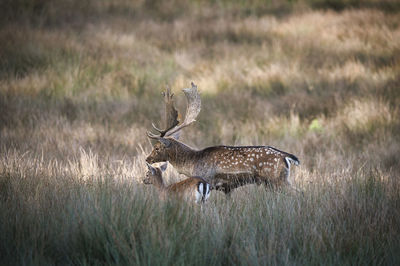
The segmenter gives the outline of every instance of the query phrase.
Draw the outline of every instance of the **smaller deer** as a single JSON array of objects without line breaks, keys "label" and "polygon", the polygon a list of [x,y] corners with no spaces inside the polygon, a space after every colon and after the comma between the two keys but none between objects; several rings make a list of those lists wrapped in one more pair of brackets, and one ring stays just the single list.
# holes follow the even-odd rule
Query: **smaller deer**
[{"label": "smaller deer", "polygon": [[172,184],[168,186],[165,185],[163,180],[162,173],[167,169],[167,162],[159,167],[154,167],[147,163],[148,171],[146,172],[146,176],[143,180],[143,184],[152,184],[163,193],[173,193],[183,197],[187,199],[193,199],[197,203],[205,203],[210,195],[210,186],[207,182],[200,178],[192,177],[186,179],[177,183]]}]

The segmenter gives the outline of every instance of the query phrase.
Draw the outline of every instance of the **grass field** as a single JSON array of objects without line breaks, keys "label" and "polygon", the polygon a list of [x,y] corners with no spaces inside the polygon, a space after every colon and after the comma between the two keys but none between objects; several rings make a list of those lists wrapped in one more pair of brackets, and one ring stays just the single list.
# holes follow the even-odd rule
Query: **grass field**
[{"label": "grass field", "polygon": [[[95,264],[186,265],[321,265],[400,265],[400,2],[392,0],[227,1],[188,1],[180,0],[166,1],[90,0],[86,1],[4,0],[0,5],[0,265]],[[207,205],[201,207],[172,198],[161,200],[154,188],[141,184],[146,169],[144,160],[152,146],[145,134],[153,122],[159,124],[163,109],[161,92],[168,84],[175,92],[179,108],[183,111],[185,104],[181,89],[188,86],[192,80],[198,85],[202,98],[202,110],[195,124],[183,132],[181,140],[196,148],[218,145],[270,145],[297,155],[302,164],[292,168],[292,181],[304,191],[304,195],[279,191],[269,191],[251,184],[234,191],[230,200],[217,191],[212,194]],[[185,178],[169,167],[166,178],[169,183]]]}]

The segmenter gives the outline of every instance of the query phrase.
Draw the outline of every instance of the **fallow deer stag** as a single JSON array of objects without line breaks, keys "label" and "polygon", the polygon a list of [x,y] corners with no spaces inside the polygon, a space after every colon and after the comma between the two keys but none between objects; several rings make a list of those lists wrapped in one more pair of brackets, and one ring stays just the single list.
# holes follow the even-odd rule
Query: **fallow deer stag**
[{"label": "fallow deer stag", "polygon": [[197,86],[192,83],[190,88],[184,89],[183,91],[187,99],[187,108],[184,121],[179,124],[176,110],[173,104],[172,95],[168,89],[166,94],[164,94],[166,106],[166,129],[162,131],[153,125],[154,129],[160,133],[158,134],[147,132],[149,138],[157,140],[150,155],[146,158],[146,162],[151,163],[169,161],[178,172],[190,177],[199,177],[210,183],[213,189],[221,190],[227,194],[233,189],[243,185],[253,183],[266,185],[268,187],[275,187],[288,186],[292,188],[289,179],[291,162],[298,166],[299,162],[297,157],[291,154],[269,146],[216,146],[198,150],[192,148],[178,140],[178,135],[181,130],[194,122],[200,111],[201,107],[201,103],[200,96],[197,90]]},{"label": "fallow deer stag", "polygon": [[144,184],[152,184],[163,193],[172,193],[177,195],[182,196],[186,199],[193,199],[197,203],[205,203],[210,195],[210,186],[207,182],[200,178],[191,177],[184,180],[180,182],[166,186],[163,180],[162,173],[167,169],[167,163],[165,163],[159,167],[154,167],[147,163],[148,169],[146,173],[146,177],[142,180]]}]

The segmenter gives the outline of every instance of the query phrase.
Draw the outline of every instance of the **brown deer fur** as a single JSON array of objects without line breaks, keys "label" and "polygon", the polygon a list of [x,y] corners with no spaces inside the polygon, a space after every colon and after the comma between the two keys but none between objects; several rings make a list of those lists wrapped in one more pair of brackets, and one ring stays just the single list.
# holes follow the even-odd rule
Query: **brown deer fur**
[{"label": "brown deer fur", "polygon": [[177,195],[182,196],[187,199],[193,199],[197,203],[202,203],[206,202],[210,194],[210,186],[207,182],[200,178],[192,177],[186,179],[177,183],[166,186],[163,181],[162,172],[166,170],[166,163],[159,167],[154,167],[148,164],[148,171],[146,172],[146,176],[143,180],[143,184],[152,184],[159,189],[161,193],[172,193]]}]

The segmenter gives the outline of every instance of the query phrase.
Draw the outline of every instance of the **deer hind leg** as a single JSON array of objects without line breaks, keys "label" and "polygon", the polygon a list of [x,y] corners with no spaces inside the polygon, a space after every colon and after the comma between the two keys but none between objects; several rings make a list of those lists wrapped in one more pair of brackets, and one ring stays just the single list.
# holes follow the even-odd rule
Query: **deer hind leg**
[{"label": "deer hind leg", "polygon": [[271,169],[265,168],[261,173],[259,178],[262,182],[264,185],[266,190],[275,190],[279,189],[284,185],[286,177],[286,172],[282,171],[279,171],[279,169]]},{"label": "deer hind leg", "polygon": [[300,190],[294,187],[291,183],[289,179],[290,172],[290,168],[284,167],[282,167],[281,170],[276,172],[271,175],[269,172],[265,173],[264,182],[264,183],[266,190],[283,190],[288,189],[297,192],[301,192]]},{"label": "deer hind leg", "polygon": [[290,165],[289,163],[289,167],[284,167],[280,174],[280,178],[282,185],[282,187],[284,187],[288,189],[293,192],[300,193],[303,195],[304,195],[303,191],[292,184],[289,178],[290,176]]}]

